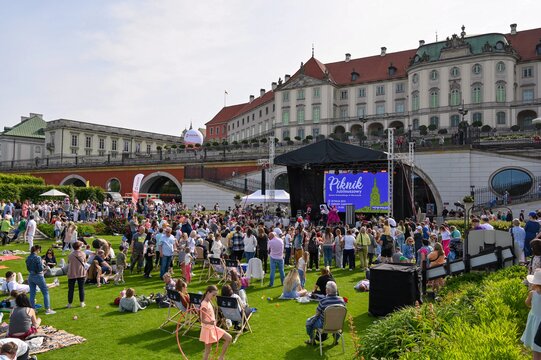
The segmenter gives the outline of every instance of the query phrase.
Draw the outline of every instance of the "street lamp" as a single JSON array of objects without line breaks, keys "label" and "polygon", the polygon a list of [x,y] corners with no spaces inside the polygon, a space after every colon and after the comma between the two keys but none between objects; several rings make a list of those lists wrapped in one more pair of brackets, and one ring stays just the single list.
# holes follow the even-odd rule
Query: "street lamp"
[{"label": "street lamp", "polygon": [[[464,101],[462,98],[462,102],[459,108],[458,109],[459,114],[462,115],[462,122],[460,123],[464,124],[465,121],[465,114],[466,116],[469,110],[464,108]],[[465,128],[464,144],[468,143],[469,128],[469,124],[465,124],[466,125]]]},{"label": "street lamp", "polygon": [[365,145],[364,144],[365,130],[364,131],[365,124],[367,121],[367,119],[362,116],[363,117],[359,117],[359,121],[362,123],[361,134],[359,138],[361,147]]},{"label": "street lamp", "polygon": [[474,185],[470,185],[470,190],[471,188],[470,194],[473,198],[474,196],[474,190],[475,186]]},{"label": "street lamp", "polygon": [[413,127],[411,123],[409,123],[408,126],[408,142],[412,142],[412,129]]}]

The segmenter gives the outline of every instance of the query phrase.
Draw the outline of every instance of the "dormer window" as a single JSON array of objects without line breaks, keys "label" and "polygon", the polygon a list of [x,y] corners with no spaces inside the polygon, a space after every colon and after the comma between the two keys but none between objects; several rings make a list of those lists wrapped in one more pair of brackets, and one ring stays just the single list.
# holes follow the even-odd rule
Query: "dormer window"
[{"label": "dormer window", "polygon": [[388,72],[389,76],[392,76],[396,75],[397,68],[393,66],[392,62],[391,64],[388,68]]},{"label": "dormer window", "polygon": [[358,80],[359,76],[359,72],[358,74],[355,70],[351,73],[351,81],[355,81]]},{"label": "dormer window", "polygon": [[541,39],[540,42],[537,44],[536,49],[536,53],[537,55],[541,55]]}]

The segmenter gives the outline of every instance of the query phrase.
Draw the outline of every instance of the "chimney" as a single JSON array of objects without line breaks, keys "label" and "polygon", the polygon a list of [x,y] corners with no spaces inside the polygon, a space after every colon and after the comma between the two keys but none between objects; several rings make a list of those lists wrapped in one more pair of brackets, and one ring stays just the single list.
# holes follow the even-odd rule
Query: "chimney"
[{"label": "chimney", "polygon": [[276,82],[272,82],[271,85],[272,90],[274,91],[277,87],[277,83]]},{"label": "chimney", "polygon": [[289,74],[285,74],[284,83],[288,81],[289,81],[290,77],[290,75]]},{"label": "chimney", "polygon": [[345,56],[345,62],[349,62],[351,58],[351,54],[350,53],[346,53]]},{"label": "chimney", "polygon": [[387,48],[385,47],[381,47],[381,52],[380,56],[385,56],[386,54],[386,52]]},{"label": "chimney", "polygon": [[260,97],[263,97],[266,91],[264,90],[266,89],[260,89]]},{"label": "chimney", "polygon": [[419,40],[419,47],[424,45],[425,44],[425,40]]},{"label": "chimney", "polygon": [[253,100],[255,99],[255,96],[254,95],[250,95],[249,100],[250,103],[254,101]]},{"label": "chimney", "polygon": [[511,30],[510,34],[511,32],[511,35],[516,35],[517,33],[517,25],[518,24],[514,23],[510,25]]},{"label": "chimney", "polygon": [[24,121],[29,119],[29,117],[23,116],[21,116],[21,122],[25,122]]}]

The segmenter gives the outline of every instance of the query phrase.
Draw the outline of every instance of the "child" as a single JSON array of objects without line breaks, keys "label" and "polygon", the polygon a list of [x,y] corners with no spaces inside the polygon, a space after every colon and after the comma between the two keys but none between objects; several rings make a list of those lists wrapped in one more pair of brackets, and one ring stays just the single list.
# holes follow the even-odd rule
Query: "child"
[{"label": "child", "polygon": [[224,342],[221,354],[219,358],[223,360],[228,347],[232,340],[232,336],[224,330],[216,326],[215,312],[211,301],[216,297],[218,290],[217,286],[211,285],[206,288],[200,308],[201,326],[200,341],[204,342],[205,348],[203,360],[208,360],[211,349],[213,344],[216,343],[223,338]]},{"label": "child", "polygon": [[116,285],[120,283],[125,283],[123,275],[124,275],[124,271],[126,266],[126,253],[127,247],[120,245],[119,250],[119,254],[117,254],[116,261],[116,268],[117,272],[116,273],[114,282],[115,284]]},{"label": "child", "polygon": [[414,241],[413,237],[408,237],[402,249],[403,256],[408,259],[408,262],[413,262],[414,256]]},{"label": "child", "polygon": [[531,348],[533,352],[533,359],[539,359],[541,356],[541,347],[536,344],[535,341],[536,334],[541,323],[541,271],[537,271],[532,275],[528,275],[527,280],[531,287],[531,290],[526,300],[526,305],[531,308],[531,309],[528,315],[527,324],[521,339],[525,346]]},{"label": "child", "polygon": [[192,265],[191,263],[192,259],[192,255],[189,252],[185,254],[184,260],[181,264],[184,279],[185,279],[188,285],[191,281],[191,269]]},{"label": "child", "polygon": [[152,243],[148,243],[145,254],[144,255],[145,262],[144,275],[145,278],[150,278],[151,276],[151,272],[153,268],[154,259],[155,253],[155,249],[154,251],[155,245]]},{"label": "child", "polygon": [[146,307],[141,306],[135,296],[135,291],[133,288],[129,288],[126,290],[125,297],[120,298],[119,307],[119,311],[124,312],[136,312],[139,310],[144,310]]},{"label": "child", "polygon": [[309,253],[308,251],[304,251],[302,257],[298,260],[297,267],[298,272],[300,279],[301,287],[303,288],[305,287],[306,275],[306,271],[307,265],[309,261]]}]

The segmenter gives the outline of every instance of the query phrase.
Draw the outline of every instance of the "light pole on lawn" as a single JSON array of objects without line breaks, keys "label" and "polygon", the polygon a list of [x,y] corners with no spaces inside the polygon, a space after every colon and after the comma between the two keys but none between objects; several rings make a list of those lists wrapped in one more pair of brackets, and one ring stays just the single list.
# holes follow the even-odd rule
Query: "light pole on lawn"
[{"label": "light pole on lawn", "polygon": [[362,124],[361,131],[360,137],[359,135],[360,145],[361,147],[364,146],[365,129],[365,125],[367,121],[367,119],[363,117],[365,116],[361,116],[360,118],[359,116],[359,120]]},{"label": "light pole on lawn", "polygon": [[463,98],[460,106],[458,109],[459,114],[462,116],[462,120],[461,123],[466,126],[464,126],[465,130],[464,139],[464,144],[467,144],[472,139],[468,139],[471,137],[469,126],[469,124],[464,124],[465,120],[465,114],[466,116],[469,110],[464,107],[464,102]]}]

